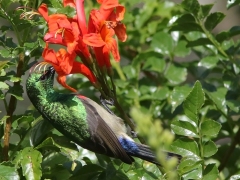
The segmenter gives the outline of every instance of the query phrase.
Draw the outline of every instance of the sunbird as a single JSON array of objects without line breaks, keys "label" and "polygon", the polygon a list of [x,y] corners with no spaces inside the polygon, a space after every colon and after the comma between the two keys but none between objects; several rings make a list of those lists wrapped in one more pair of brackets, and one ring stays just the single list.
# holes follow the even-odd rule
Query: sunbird
[{"label": "sunbird", "polygon": [[[153,163],[159,165],[159,164],[149,146],[135,142],[127,133],[126,126],[121,118],[108,111],[94,101],[81,95],[61,93],[54,90],[53,88],[55,69],[51,66],[43,71],[32,71],[29,76],[26,83],[26,88],[29,99],[42,116],[52,124],[54,128],[55,128],[70,140],[82,147],[96,153],[107,155],[107,156],[119,159],[125,163],[130,164],[134,162],[133,156]],[[174,153],[168,153],[168,156],[174,156]]]}]

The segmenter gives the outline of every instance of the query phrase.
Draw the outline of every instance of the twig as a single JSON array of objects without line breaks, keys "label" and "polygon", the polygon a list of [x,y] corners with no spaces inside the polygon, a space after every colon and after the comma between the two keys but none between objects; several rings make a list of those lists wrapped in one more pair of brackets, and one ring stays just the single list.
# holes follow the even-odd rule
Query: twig
[{"label": "twig", "polygon": [[[8,155],[9,147],[10,132],[12,125],[12,117],[14,112],[16,108],[17,100],[15,96],[11,95],[8,108],[7,109],[7,116],[9,116],[6,121],[6,124],[4,134],[3,151],[3,161],[8,161],[9,157]],[[24,64],[24,53],[21,53],[19,56],[19,60],[17,68],[17,72],[16,77],[21,77],[23,74],[23,69],[22,71]],[[15,88],[20,85],[20,81],[16,82],[14,82],[13,88]]]},{"label": "twig", "polygon": [[219,172],[223,170],[227,163],[229,159],[229,158],[232,154],[234,150],[236,145],[239,143],[240,135],[240,127],[238,131],[236,134],[232,139],[232,141],[230,146],[228,150],[225,154],[225,155],[222,159],[222,160],[218,169],[219,169]]}]

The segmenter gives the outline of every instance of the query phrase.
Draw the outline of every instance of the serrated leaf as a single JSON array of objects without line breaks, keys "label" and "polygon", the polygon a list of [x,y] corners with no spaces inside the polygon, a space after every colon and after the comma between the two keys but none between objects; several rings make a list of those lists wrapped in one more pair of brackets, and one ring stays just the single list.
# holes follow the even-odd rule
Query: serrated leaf
[{"label": "serrated leaf", "polygon": [[211,180],[218,179],[219,175],[218,168],[217,169],[216,164],[208,164],[204,170],[203,173],[203,180]]},{"label": "serrated leaf", "polygon": [[181,104],[190,92],[191,90],[191,88],[187,86],[175,86],[173,90],[170,99],[171,97],[171,102],[172,108],[171,112],[173,112],[176,108],[177,107]]},{"label": "serrated leaf", "polygon": [[196,81],[192,90],[188,96],[187,97],[183,104],[183,107],[185,115],[191,120],[195,122],[197,125],[198,121],[199,117],[198,118],[199,111],[203,105],[204,103],[205,98],[203,90],[200,82],[198,81]]},{"label": "serrated leaf", "polygon": [[208,119],[204,121],[201,125],[201,131],[202,135],[204,135],[212,137],[218,136],[217,135],[219,132],[221,128],[221,124],[213,120],[210,120]]},{"label": "serrated leaf", "polygon": [[1,82],[0,80],[0,89],[3,90],[8,90],[9,88],[9,87],[5,82]]},{"label": "serrated leaf", "polygon": [[214,155],[218,150],[216,144],[212,141],[211,140],[206,142],[205,142],[203,146],[203,156],[206,157],[210,157]]},{"label": "serrated leaf", "polygon": [[200,5],[198,1],[196,0],[183,0],[183,2],[181,4],[184,9],[189,12],[194,13],[192,14],[197,15],[199,11],[200,7]]},{"label": "serrated leaf", "polygon": [[186,136],[194,137],[198,138],[199,137],[197,133],[197,128],[190,123],[186,121],[182,121],[176,120],[171,123],[171,128],[175,134]]},{"label": "serrated leaf", "polygon": [[205,22],[205,26],[207,30],[208,29],[210,31],[212,31],[224,18],[225,16],[226,15],[220,12],[215,12],[211,14],[207,17],[207,18]]},{"label": "serrated leaf", "polygon": [[198,161],[200,160],[199,153],[199,149],[198,145],[195,141],[190,139],[182,138],[183,139],[178,139],[173,142],[170,147],[171,151],[181,155],[184,157],[187,156],[185,157],[190,157],[195,158],[196,161]]},{"label": "serrated leaf", "polygon": [[178,167],[178,172],[179,170],[180,174],[184,174],[197,168],[198,168],[198,167],[201,162],[202,161],[196,161],[196,159],[191,157],[185,157],[187,158],[183,158],[180,163]]},{"label": "serrated leaf", "polygon": [[201,179],[202,177],[202,166],[200,163],[196,168],[189,172],[182,175],[182,178],[185,179]]},{"label": "serrated leaf", "polygon": [[184,23],[174,24],[170,27],[170,31],[179,31],[188,32],[197,31],[202,32],[202,28],[196,23],[192,22],[186,22]]},{"label": "serrated leaf", "polygon": [[21,165],[23,173],[26,179],[32,179],[36,180],[41,179],[42,173],[41,168],[42,156],[40,152],[29,147],[27,147],[23,149],[21,153],[22,157],[21,161]]},{"label": "serrated leaf", "polygon": [[175,56],[182,57],[184,57],[190,54],[191,52],[191,51],[187,46],[187,42],[185,41],[179,41],[177,45],[174,50],[174,52]]},{"label": "serrated leaf", "polygon": [[174,64],[171,64],[167,69],[165,72],[165,76],[168,80],[171,85],[177,85],[185,81],[187,77],[187,69],[183,67],[178,66]]},{"label": "serrated leaf", "polygon": [[201,5],[201,12],[203,17],[209,16],[208,15],[214,4],[207,4],[205,5]]},{"label": "serrated leaf", "polygon": [[154,50],[156,52],[163,54],[168,55],[173,51],[174,43],[172,37],[171,38],[170,34],[163,32],[159,32],[155,34],[154,35],[152,39],[152,41],[150,45]]},{"label": "serrated leaf", "polygon": [[208,97],[219,110],[223,112],[221,113],[227,114],[226,99],[225,100],[226,94],[228,90],[229,89],[221,87],[217,89],[218,90],[213,92],[205,91],[205,92]]},{"label": "serrated leaf", "polygon": [[20,180],[20,177],[16,168],[14,167],[4,165],[0,164],[0,179],[3,180]]},{"label": "serrated leaf", "polygon": [[221,32],[220,33],[216,35],[216,38],[218,42],[223,42],[223,41],[228,39],[232,37],[240,34],[240,26],[233,26],[229,31],[225,31]]}]

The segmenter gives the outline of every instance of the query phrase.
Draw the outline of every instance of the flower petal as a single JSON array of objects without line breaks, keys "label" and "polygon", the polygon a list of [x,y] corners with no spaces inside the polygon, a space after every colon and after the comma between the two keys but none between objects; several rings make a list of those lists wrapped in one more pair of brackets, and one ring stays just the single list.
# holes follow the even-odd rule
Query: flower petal
[{"label": "flower petal", "polygon": [[125,24],[119,23],[114,29],[116,35],[121,42],[125,42],[127,38],[126,29],[126,28]]},{"label": "flower petal", "polygon": [[74,61],[73,63],[73,67],[71,73],[71,74],[75,74],[78,73],[82,74],[88,78],[92,83],[95,83],[97,81],[95,76],[90,70],[90,69],[83,64],[79,62]]},{"label": "flower petal", "polygon": [[74,92],[77,92],[77,90],[73,88],[66,84],[66,77],[67,76],[58,74],[57,79],[58,82],[64,87]]},{"label": "flower petal", "polygon": [[47,5],[43,3],[43,4],[40,5],[38,9],[38,12],[42,15],[44,19],[48,22],[49,17],[48,14],[48,10]]},{"label": "flower petal", "polygon": [[86,44],[90,46],[96,47],[100,47],[105,45],[105,43],[102,38],[100,34],[98,33],[88,33],[89,34],[85,34],[83,37],[83,42]]}]

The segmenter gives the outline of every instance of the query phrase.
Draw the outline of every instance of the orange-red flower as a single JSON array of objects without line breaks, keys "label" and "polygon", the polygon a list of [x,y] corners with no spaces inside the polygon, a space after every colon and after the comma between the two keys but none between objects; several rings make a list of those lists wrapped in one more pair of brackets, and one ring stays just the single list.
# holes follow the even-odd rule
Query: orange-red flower
[{"label": "orange-red flower", "polygon": [[[90,54],[86,45],[82,41],[81,33],[77,22],[76,19],[72,18],[68,18],[66,15],[62,14],[58,14],[48,15],[47,5],[43,4],[38,9],[39,13],[43,16],[46,21],[48,25],[48,32],[44,37],[44,41],[49,43],[60,44],[66,46],[69,53],[73,53],[75,50],[75,53],[81,53],[85,56],[84,57],[88,59],[90,56]],[[65,5],[69,5],[74,6],[74,2],[69,0],[65,1]]]},{"label": "orange-red flower", "polygon": [[46,46],[44,50],[42,55],[45,61],[49,63],[53,66],[57,73],[58,74],[57,79],[60,84],[66,88],[74,92],[76,92],[76,90],[66,84],[66,76],[70,74],[80,73],[86,76],[93,84],[96,83],[96,78],[92,72],[83,64],[79,62],[75,61],[76,55],[75,53],[70,54],[64,49],[59,49],[58,53],[53,50],[48,48],[48,44],[46,44]]},{"label": "orange-red flower", "polygon": [[126,33],[126,29],[125,25],[120,22],[124,18],[125,7],[118,4],[118,0],[97,0],[101,5],[100,10],[92,10],[90,14],[89,24],[88,28],[88,33],[83,36],[83,41],[88,45],[94,47],[95,56],[96,56],[99,66],[106,66],[107,68],[111,67],[110,59],[109,54],[111,52],[115,60],[118,61],[121,59],[119,54],[116,40],[112,37],[116,34],[120,41],[125,41],[127,37]]}]

